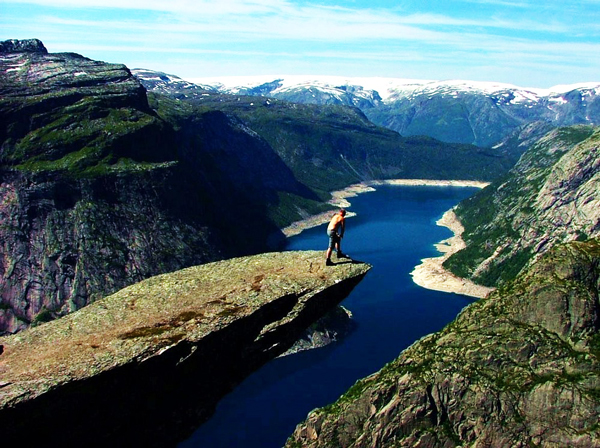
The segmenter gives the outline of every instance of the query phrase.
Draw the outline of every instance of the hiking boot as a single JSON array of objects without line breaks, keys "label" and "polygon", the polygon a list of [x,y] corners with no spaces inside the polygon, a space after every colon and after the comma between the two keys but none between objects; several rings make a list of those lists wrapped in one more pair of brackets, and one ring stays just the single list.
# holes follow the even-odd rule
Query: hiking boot
[{"label": "hiking boot", "polygon": [[327,267],[328,266],[332,266],[335,264],[330,260],[332,259],[327,258],[325,263]]},{"label": "hiking boot", "polygon": [[337,254],[337,258],[350,258],[347,254],[339,252]]}]

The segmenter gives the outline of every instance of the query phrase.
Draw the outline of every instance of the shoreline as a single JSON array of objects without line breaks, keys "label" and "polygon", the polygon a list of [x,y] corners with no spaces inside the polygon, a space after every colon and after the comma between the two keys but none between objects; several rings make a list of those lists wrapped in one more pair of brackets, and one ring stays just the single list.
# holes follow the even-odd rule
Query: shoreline
[{"label": "shoreline", "polygon": [[[452,209],[446,212],[436,224],[450,229],[455,235],[434,245],[441,254],[441,256],[422,259],[420,264],[414,268],[411,274],[414,283],[424,288],[443,292],[460,294],[481,299],[495,289],[478,285],[468,280],[460,278],[443,268],[443,262],[454,253],[464,248],[465,244],[461,236],[464,229]],[[341,190],[331,192],[332,198],[327,202],[335,207],[344,208],[350,207],[351,203],[347,199],[362,193],[375,191],[375,186],[386,185],[412,186],[465,187],[483,188],[489,184],[487,182],[460,180],[397,179],[391,180],[380,180],[363,182],[351,185]],[[330,220],[334,210],[315,215],[293,223],[281,230],[285,236],[289,237],[299,234],[304,230],[326,223]],[[351,217],[357,215],[349,211],[346,216]]]},{"label": "shoreline", "polygon": [[453,232],[453,236],[434,245],[442,255],[437,257],[425,258],[421,260],[421,264],[417,265],[411,273],[414,283],[424,288],[443,292],[460,294],[477,298],[484,298],[496,288],[492,288],[478,285],[467,279],[460,278],[444,268],[443,262],[453,254],[467,246],[461,236],[464,230],[462,225],[454,213],[453,209],[449,209],[435,224],[446,227]]},{"label": "shoreline", "polygon": [[[418,179],[393,179],[391,180],[381,180],[367,181],[351,185],[341,190],[334,191],[330,193],[332,197],[327,203],[335,207],[342,208],[350,207],[351,203],[346,199],[355,197],[359,194],[375,191],[375,186],[388,185],[410,186],[463,187],[468,187],[483,188],[489,184],[488,182],[461,180],[440,180]],[[335,211],[331,210],[326,212],[310,216],[304,219],[297,221],[282,229],[281,229],[286,238],[297,235],[304,230],[315,227],[328,222]],[[351,217],[356,215],[355,213],[348,211],[346,217]]]}]

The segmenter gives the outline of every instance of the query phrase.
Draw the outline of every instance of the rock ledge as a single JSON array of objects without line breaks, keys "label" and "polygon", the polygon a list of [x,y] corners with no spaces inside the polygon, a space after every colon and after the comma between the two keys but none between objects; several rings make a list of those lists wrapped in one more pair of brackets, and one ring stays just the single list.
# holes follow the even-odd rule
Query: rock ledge
[{"label": "rock ledge", "polygon": [[[198,266],[154,277],[117,292],[61,319],[0,339],[3,352],[0,358],[0,431],[6,438],[16,441],[26,432],[29,440],[55,438],[63,445],[141,442],[156,446],[170,443],[164,437],[175,432],[181,435],[207,418],[220,398],[252,371],[289,348],[305,328],[343,300],[371,267],[366,264],[350,261],[325,268],[321,252],[284,252],[245,257]],[[65,421],[70,421],[68,434],[55,430]]]}]

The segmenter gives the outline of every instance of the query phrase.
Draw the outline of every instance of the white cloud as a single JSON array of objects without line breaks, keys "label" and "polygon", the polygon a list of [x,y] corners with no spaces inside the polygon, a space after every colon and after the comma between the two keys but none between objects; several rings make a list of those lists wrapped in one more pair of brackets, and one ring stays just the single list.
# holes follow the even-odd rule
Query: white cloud
[{"label": "white cloud", "polygon": [[[142,57],[150,58],[159,53],[163,61],[171,55],[180,55],[180,59],[202,57],[215,67],[219,61],[230,66],[243,59],[246,68],[253,62],[292,66],[292,60],[305,67],[328,67],[332,72],[337,64],[348,68],[352,63],[362,71],[422,64],[429,70],[446,66],[448,71],[463,72],[474,67],[503,66],[498,70],[519,74],[520,68],[539,64],[549,71],[553,63],[562,73],[575,67],[600,67],[591,55],[600,54],[598,12],[593,8],[600,0],[584,0],[590,10],[583,14],[580,4],[564,5],[552,0],[540,4],[527,0],[455,0],[452,5],[432,10],[419,9],[416,2],[398,2],[395,8],[331,6],[285,0],[131,0],[0,0],[0,5],[40,5],[41,15],[36,15],[36,8],[30,8],[27,16],[0,16],[0,33],[9,38],[37,37],[43,40],[50,51],[74,51],[113,62],[112,53],[139,63]],[[359,1],[344,5],[361,5]],[[149,62],[148,68],[157,67]],[[536,8],[534,13],[526,7]]]}]

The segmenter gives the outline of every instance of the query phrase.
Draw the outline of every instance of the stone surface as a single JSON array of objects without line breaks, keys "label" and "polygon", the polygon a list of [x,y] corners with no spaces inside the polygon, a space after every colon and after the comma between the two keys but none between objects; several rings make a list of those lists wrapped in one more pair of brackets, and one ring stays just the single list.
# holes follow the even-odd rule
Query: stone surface
[{"label": "stone surface", "polygon": [[[268,360],[285,352],[306,329],[338,304],[366,274],[370,265],[348,261],[325,268],[322,252],[286,252],[266,254],[211,263],[154,277],[131,286],[60,319],[0,339],[0,430],[4,442],[19,441],[25,432],[29,441],[42,441],[52,446],[60,440],[61,446],[126,446],[130,443],[146,446],[165,446],[207,417],[219,399],[248,374]],[[55,430],[68,420],[69,430]]]},{"label": "stone surface", "polygon": [[47,50],[41,41],[37,39],[18,40],[14,39],[11,39],[6,41],[0,42],[0,54],[18,53],[22,53],[26,52],[46,54]]},{"label": "stone surface", "polygon": [[598,300],[600,284],[600,240],[558,245],[517,279],[468,307],[442,331],[421,339],[378,372],[358,382],[334,404],[312,412],[288,440],[286,447],[419,447],[423,448],[444,447],[600,447],[599,421],[600,415],[600,304]]}]

